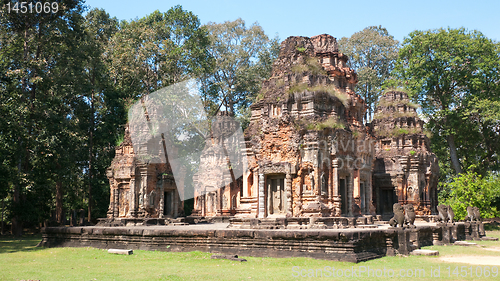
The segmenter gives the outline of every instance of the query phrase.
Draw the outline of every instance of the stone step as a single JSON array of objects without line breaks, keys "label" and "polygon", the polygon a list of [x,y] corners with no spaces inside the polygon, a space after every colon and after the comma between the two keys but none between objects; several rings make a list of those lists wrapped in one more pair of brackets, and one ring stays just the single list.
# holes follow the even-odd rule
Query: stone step
[{"label": "stone step", "polygon": [[435,256],[439,255],[439,251],[435,250],[434,250],[416,249],[411,252],[411,255],[418,255],[431,256]]},{"label": "stone step", "polygon": [[475,243],[473,243],[465,241],[457,241],[453,243],[453,245],[466,246],[477,246],[477,244]]},{"label": "stone step", "polygon": [[481,237],[481,240],[484,241],[497,241],[500,239],[496,237]]},{"label": "stone step", "polygon": [[130,250],[118,249],[108,249],[108,253],[117,254],[127,255],[131,255],[133,254],[133,250],[129,249]]}]

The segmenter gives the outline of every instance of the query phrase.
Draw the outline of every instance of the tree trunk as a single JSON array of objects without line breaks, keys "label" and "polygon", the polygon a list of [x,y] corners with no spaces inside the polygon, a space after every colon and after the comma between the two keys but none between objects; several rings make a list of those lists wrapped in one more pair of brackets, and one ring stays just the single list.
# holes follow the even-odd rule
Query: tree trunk
[{"label": "tree trunk", "polygon": [[[94,89],[92,89],[91,94],[91,114],[90,121],[89,144],[89,177],[88,190],[89,194],[88,209],[88,220],[89,224],[91,222],[92,200],[92,195],[93,165],[93,135],[95,123],[94,116],[94,110],[95,112],[94,103]],[[95,70],[94,68],[92,79],[92,84],[95,88],[94,82],[95,84],[95,80],[94,76],[95,74]]]},{"label": "tree trunk", "polygon": [[21,236],[22,234],[22,223],[19,217],[19,211],[18,213],[20,202],[20,188],[19,183],[14,184],[13,201],[14,214],[11,223],[12,223],[11,228],[12,235],[17,236]]},{"label": "tree trunk", "polygon": [[56,182],[56,220],[59,225],[62,225],[64,222],[64,217],[63,219],[64,214],[63,209],[63,192],[62,183],[60,180]]},{"label": "tree trunk", "polygon": [[452,166],[455,171],[455,172],[457,175],[463,173],[458,157],[457,153],[457,149],[455,145],[454,136],[455,135],[451,134],[449,136],[448,134],[447,140],[450,150],[450,156],[452,164]]},{"label": "tree trunk", "polygon": [[[21,137],[18,137],[18,144],[20,145],[19,156],[17,167],[18,178],[16,180],[14,184],[13,196],[12,201],[13,215],[11,223],[11,229],[12,235],[17,236],[22,236],[22,222],[20,218],[19,213],[21,202],[20,194],[21,192],[21,185],[20,180],[23,174],[23,171],[26,171],[25,167],[26,163],[25,162],[23,166],[23,154],[22,150],[26,152],[25,158],[29,160],[29,154],[28,146],[27,142],[25,147]],[[33,109],[33,103],[29,101],[27,96],[28,90],[28,80],[26,75],[23,75],[21,80],[22,100],[28,104],[32,103],[31,104],[31,109]],[[27,62],[28,60],[28,54],[29,50],[28,45],[28,27],[24,32],[23,55],[24,61]],[[20,118],[19,127],[25,129],[28,122],[22,122],[23,118]],[[28,130],[30,133],[30,129],[28,125]],[[26,27],[28,25],[26,22]],[[32,113],[31,110],[30,117]]]},{"label": "tree trunk", "polygon": [[3,235],[4,233],[4,201],[5,201],[3,197],[2,199],[2,204],[1,209],[2,207],[1,216],[1,227],[0,234]]}]

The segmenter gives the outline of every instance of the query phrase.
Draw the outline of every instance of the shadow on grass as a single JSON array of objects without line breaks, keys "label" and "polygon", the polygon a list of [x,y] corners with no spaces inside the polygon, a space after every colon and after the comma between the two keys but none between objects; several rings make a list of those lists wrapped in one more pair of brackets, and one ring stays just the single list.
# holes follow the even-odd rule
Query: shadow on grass
[{"label": "shadow on grass", "polygon": [[500,231],[500,223],[493,221],[494,222],[486,223],[485,222],[484,227],[486,231]]},{"label": "shadow on grass", "polygon": [[7,236],[0,237],[0,254],[7,253],[19,252],[24,251],[35,251],[42,250],[44,247],[36,247],[38,243],[43,239],[40,233],[36,235],[26,235],[21,237]]}]

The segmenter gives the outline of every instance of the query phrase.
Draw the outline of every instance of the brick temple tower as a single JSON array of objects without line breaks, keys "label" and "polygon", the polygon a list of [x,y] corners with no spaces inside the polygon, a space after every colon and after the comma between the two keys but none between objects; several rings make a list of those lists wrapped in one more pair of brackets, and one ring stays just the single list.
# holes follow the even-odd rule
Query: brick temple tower
[{"label": "brick temple tower", "polygon": [[261,218],[272,217],[346,216],[369,214],[372,191],[371,178],[372,157],[374,152],[370,144],[371,138],[362,122],[362,117],[366,108],[364,101],[353,91],[358,79],[356,73],[347,66],[348,57],[338,51],[336,39],[328,34],[311,37],[288,37],[281,45],[280,54],[273,66],[272,77],[264,82],[257,101],[251,107],[252,114],[250,124],[245,133],[246,148],[244,152],[248,159],[249,167],[244,173],[239,205],[236,210],[236,215]]},{"label": "brick temple tower", "polygon": [[417,106],[409,102],[407,94],[400,91],[388,91],[381,98],[374,115],[374,119],[371,126],[376,137],[374,168],[373,173],[374,193],[373,198],[378,214],[392,214],[392,204],[397,203],[405,204],[409,203],[413,204],[417,215],[429,215],[436,212],[435,207],[437,203],[437,186],[439,174],[439,168],[436,156],[430,150],[430,141],[424,129],[424,121],[419,118],[416,110]]}]

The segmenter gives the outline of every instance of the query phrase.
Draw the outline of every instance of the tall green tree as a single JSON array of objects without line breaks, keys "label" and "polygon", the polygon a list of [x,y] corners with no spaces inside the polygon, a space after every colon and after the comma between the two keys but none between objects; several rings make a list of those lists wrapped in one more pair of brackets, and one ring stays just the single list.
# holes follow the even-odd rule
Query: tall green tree
[{"label": "tall green tree", "polygon": [[[123,107],[120,102],[121,97],[114,88],[109,73],[109,60],[104,56],[111,37],[118,31],[118,19],[110,17],[103,9],[93,9],[86,14],[84,24],[85,39],[81,47],[85,53],[86,60],[84,61],[82,77],[83,81],[82,94],[84,101],[80,106],[79,114],[82,120],[88,120],[88,122],[81,122],[81,129],[85,132],[88,151],[88,164],[86,168],[88,200],[88,220],[92,221],[92,213],[95,200],[93,194],[98,194],[97,215],[104,216],[108,201],[106,195],[108,187],[105,171],[113,156],[113,146],[117,137],[116,131],[125,119]],[[101,159],[105,162],[100,165]]]},{"label": "tall green tree", "polygon": [[269,77],[271,72],[272,63],[277,56],[279,51],[279,47],[278,38],[269,39],[262,28],[256,23],[248,27],[242,19],[238,19],[234,21],[227,21],[223,23],[208,23],[206,26],[210,34],[211,47],[210,48],[210,53],[215,59],[215,67],[213,72],[209,73],[205,76],[205,88],[207,95],[207,106],[213,115],[223,106],[225,110],[238,114],[245,114],[260,88],[261,82]]},{"label": "tall green tree", "polygon": [[9,13],[2,7],[0,19],[0,63],[3,75],[0,79],[0,99],[5,127],[1,126],[2,146],[11,148],[6,154],[2,154],[2,163],[9,163],[9,182],[11,197],[12,232],[16,235],[21,234],[22,222],[31,223],[40,222],[50,215],[51,203],[55,201],[57,218],[60,223],[63,219],[63,200],[65,186],[70,186],[75,180],[75,162],[72,158],[72,154],[78,146],[80,137],[77,128],[77,121],[72,114],[72,105],[77,99],[75,78],[81,73],[81,55],[78,47],[83,37],[81,28],[83,7],[82,1],[58,1],[58,12],[48,14],[42,13],[37,14]]},{"label": "tall green tree", "polygon": [[351,65],[357,72],[359,81],[356,87],[357,92],[361,93],[368,107],[368,111],[364,115],[365,122],[370,122],[377,102],[383,90],[382,87],[384,83],[389,78],[398,55],[399,43],[386,29],[380,26],[369,26],[361,31],[354,33],[350,38],[344,37],[338,41],[340,51],[349,56]]},{"label": "tall green tree", "polygon": [[209,45],[208,33],[205,28],[201,27],[199,19],[191,12],[183,10],[181,6],[176,6],[163,13],[156,11],[146,17],[128,22],[124,21],[120,24],[120,29],[112,38],[106,52],[111,62],[110,72],[120,91],[131,93],[131,101],[143,95],[151,93],[160,88],[191,78],[198,77],[212,67],[213,63],[207,49]]},{"label": "tall green tree", "polygon": [[413,31],[403,42],[395,69],[401,83],[410,91],[414,100],[421,106],[423,114],[429,120],[428,124],[433,134],[432,143],[436,152],[441,152],[441,160],[450,159],[450,166],[456,174],[461,174],[464,168],[475,163],[482,173],[493,167],[498,167],[498,146],[499,140],[498,120],[489,118],[488,104],[492,104],[491,110],[498,115],[498,102],[500,98],[499,84],[500,78],[499,72],[500,60],[496,44],[478,31],[468,31],[463,28],[458,29],[440,29],[424,31]]}]

